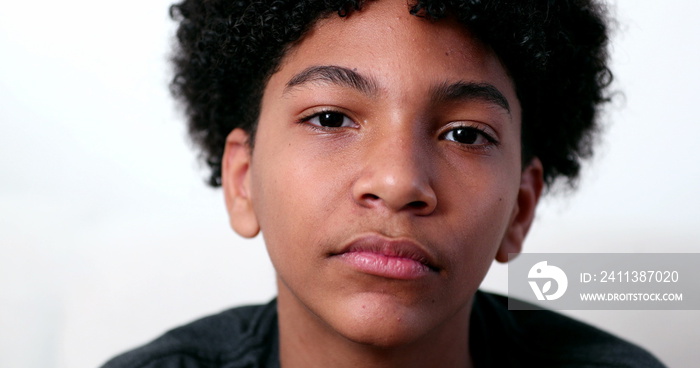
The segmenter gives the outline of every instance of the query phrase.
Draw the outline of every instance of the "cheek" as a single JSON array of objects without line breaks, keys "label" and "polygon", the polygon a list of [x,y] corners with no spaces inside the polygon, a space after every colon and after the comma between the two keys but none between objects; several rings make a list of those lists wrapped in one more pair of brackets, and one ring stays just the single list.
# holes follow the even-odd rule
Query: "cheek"
[{"label": "cheek", "polygon": [[473,165],[470,169],[461,168],[459,177],[445,183],[440,192],[443,193],[441,215],[445,218],[440,229],[444,234],[453,234],[457,246],[452,249],[453,266],[463,272],[485,272],[499,247],[507,230],[516,201],[519,184],[519,175],[514,175],[512,170],[494,170],[492,165],[482,168]]},{"label": "cheek", "polygon": [[288,143],[271,147],[260,147],[259,155],[253,157],[254,173],[252,178],[253,204],[264,237],[273,261],[276,256],[290,257],[294,254],[307,251],[311,252],[324,240],[324,229],[334,225],[330,222],[340,220],[332,214],[339,209],[344,191],[343,182],[350,180],[344,177],[345,172],[342,167],[328,163],[309,150]]}]

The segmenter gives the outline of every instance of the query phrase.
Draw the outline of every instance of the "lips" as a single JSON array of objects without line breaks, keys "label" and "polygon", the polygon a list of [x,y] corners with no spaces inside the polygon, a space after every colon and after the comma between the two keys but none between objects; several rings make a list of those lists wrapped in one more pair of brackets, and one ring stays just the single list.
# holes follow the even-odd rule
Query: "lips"
[{"label": "lips", "polygon": [[386,278],[404,280],[412,280],[421,278],[437,272],[437,268],[428,253],[417,244],[409,240],[387,238],[375,235],[361,237],[351,242],[339,253],[334,255],[351,267],[360,272]]}]

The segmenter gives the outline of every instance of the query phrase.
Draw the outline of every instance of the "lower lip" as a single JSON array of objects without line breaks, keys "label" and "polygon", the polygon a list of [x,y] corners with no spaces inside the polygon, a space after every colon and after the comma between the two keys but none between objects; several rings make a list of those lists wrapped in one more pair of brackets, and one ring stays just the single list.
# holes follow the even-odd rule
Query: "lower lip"
[{"label": "lower lip", "polygon": [[393,257],[371,252],[366,252],[361,251],[357,252],[351,252],[340,254],[338,257],[358,270],[364,273],[387,278],[406,280],[414,280],[426,276],[432,272],[430,268],[424,264],[413,259],[401,257]]}]

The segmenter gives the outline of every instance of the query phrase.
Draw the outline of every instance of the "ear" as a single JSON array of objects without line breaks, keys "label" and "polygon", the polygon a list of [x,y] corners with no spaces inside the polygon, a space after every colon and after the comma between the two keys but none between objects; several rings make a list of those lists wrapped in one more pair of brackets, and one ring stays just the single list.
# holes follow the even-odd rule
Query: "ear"
[{"label": "ear", "polygon": [[517,201],[512,213],[509,226],[496,255],[496,260],[503,263],[508,262],[508,257],[509,253],[520,253],[522,249],[522,245],[532,223],[535,215],[535,210],[541,194],[544,185],[542,164],[538,158],[534,158],[522,172],[520,185],[518,193]]},{"label": "ear", "polygon": [[243,237],[251,238],[257,235],[260,229],[253,207],[251,192],[251,172],[250,168],[251,160],[251,153],[248,141],[248,135],[244,130],[237,128],[228,135],[222,160],[222,183],[230,224],[234,231]]}]

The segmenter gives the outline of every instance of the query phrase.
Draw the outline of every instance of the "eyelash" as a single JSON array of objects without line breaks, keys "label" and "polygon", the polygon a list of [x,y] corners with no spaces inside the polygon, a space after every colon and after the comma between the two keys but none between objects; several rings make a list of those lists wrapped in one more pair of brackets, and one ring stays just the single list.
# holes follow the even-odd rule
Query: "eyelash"
[{"label": "eyelash", "polygon": [[351,122],[355,125],[358,125],[353,120],[344,113],[336,110],[330,109],[325,109],[323,110],[314,112],[304,116],[297,120],[297,123],[301,124],[305,123],[317,129],[328,130],[333,130],[341,128],[345,128],[342,125],[337,127],[329,126],[322,126],[324,125],[310,123],[309,121],[313,119],[321,116],[325,114],[336,114],[341,116]]},{"label": "eyelash", "polygon": [[[477,125],[470,125],[461,123],[463,124],[458,125],[454,125],[440,135],[441,138],[445,139],[448,134],[456,131],[462,129],[474,132],[482,137],[487,141],[489,145],[498,146],[500,143],[496,138],[485,129]],[[483,144],[471,144],[459,142],[455,140],[454,142],[460,144],[471,147],[484,146]]]}]

